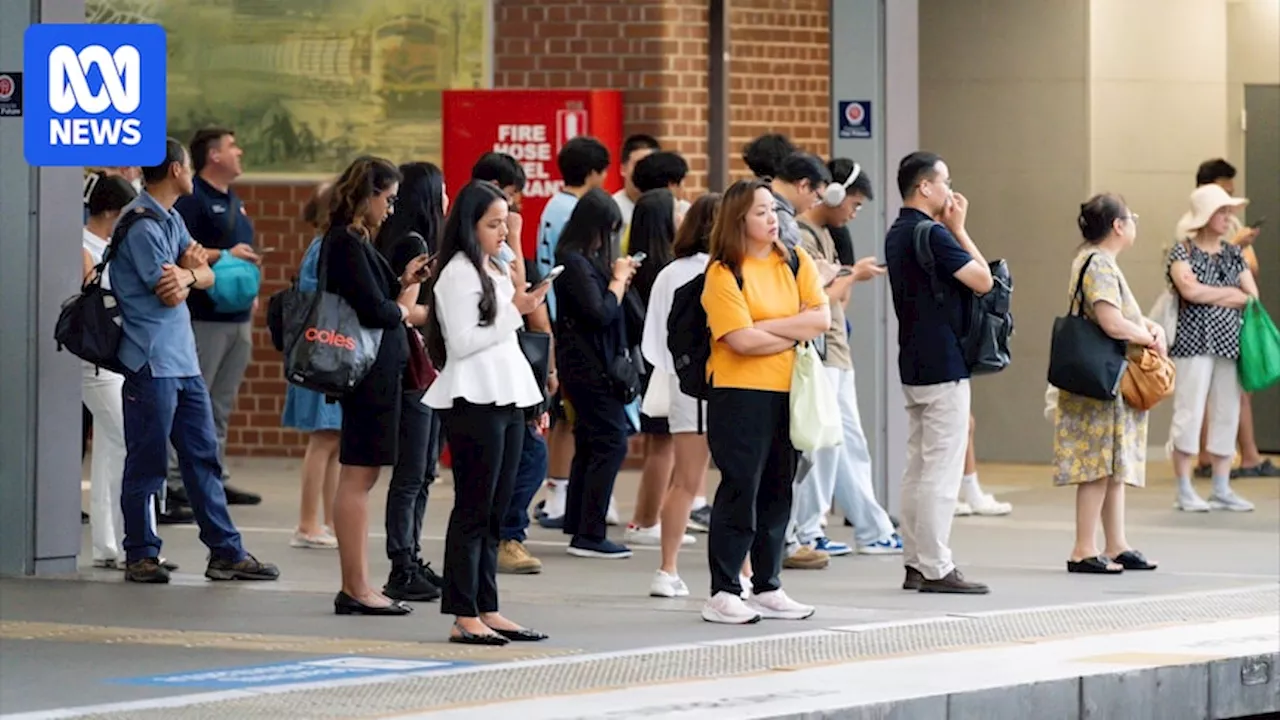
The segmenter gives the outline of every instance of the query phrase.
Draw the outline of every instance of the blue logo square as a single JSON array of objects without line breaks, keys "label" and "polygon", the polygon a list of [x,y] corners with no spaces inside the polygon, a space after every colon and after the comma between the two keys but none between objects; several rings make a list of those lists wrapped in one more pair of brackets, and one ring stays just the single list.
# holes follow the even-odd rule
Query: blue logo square
[{"label": "blue logo square", "polygon": [[164,29],[158,25],[62,24],[33,24],[24,34],[24,156],[31,166],[153,166],[163,162],[165,154],[167,113],[166,82],[167,43]]}]

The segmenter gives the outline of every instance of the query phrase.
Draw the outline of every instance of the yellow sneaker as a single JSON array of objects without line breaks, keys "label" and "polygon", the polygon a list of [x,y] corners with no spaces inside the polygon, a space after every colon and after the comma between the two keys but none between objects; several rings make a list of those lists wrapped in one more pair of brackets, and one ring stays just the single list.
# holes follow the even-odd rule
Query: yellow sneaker
[{"label": "yellow sneaker", "polygon": [[542,564],[540,560],[530,554],[521,541],[515,540],[504,540],[499,543],[497,563],[497,572],[507,574],[539,574],[542,570]]},{"label": "yellow sneaker", "polygon": [[801,545],[784,559],[783,567],[789,569],[800,569],[813,570],[824,569],[829,565],[830,556],[825,552],[817,550],[807,545]]}]

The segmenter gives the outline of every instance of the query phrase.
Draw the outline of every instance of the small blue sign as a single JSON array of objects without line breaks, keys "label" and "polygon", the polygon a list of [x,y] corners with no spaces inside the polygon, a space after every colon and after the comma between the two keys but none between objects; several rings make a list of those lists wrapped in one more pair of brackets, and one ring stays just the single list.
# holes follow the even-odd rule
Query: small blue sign
[{"label": "small blue sign", "polygon": [[159,687],[219,689],[223,690],[298,684],[333,680],[429,672],[463,666],[471,663],[425,660],[411,660],[352,656],[342,656],[310,660],[225,668],[110,680],[108,683]]},{"label": "small blue sign", "polygon": [[871,100],[843,100],[838,102],[838,137],[844,139],[861,139],[872,138]]},{"label": "small blue sign", "polygon": [[167,101],[166,34],[160,25],[62,24],[33,24],[24,33],[24,156],[31,166],[156,166],[165,157]]}]

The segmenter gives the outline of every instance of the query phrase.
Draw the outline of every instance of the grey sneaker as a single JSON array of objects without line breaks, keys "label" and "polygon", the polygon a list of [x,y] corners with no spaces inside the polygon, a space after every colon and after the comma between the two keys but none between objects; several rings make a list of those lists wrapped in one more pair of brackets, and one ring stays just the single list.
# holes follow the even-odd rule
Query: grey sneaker
[{"label": "grey sneaker", "polygon": [[1229,490],[1222,494],[1215,493],[1210,496],[1208,504],[1211,509],[1218,510],[1223,510],[1233,512],[1250,512],[1255,509],[1254,505],[1250,502],[1236,494],[1234,491]]}]

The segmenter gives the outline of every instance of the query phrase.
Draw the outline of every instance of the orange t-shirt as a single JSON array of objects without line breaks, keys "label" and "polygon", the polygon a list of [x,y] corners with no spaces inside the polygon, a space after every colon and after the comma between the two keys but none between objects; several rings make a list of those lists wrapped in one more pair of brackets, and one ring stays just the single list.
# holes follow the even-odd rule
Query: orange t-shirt
[{"label": "orange t-shirt", "polygon": [[798,273],[793,273],[786,260],[776,251],[763,258],[747,257],[743,260],[741,289],[731,270],[719,262],[712,262],[707,269],[702,300],[712,335],[712,345],[708,368],[713,387],[789,392],[795,353],[791,348],[772,355],[748,356],[737,354],[723,339],[729,333],[754,326],[757,321],[789,317],[798,313],[802,304],[811,307],[827,304],[828,300],[823,290],[816,264],[803,249],[797,248],[799,263]]}]

